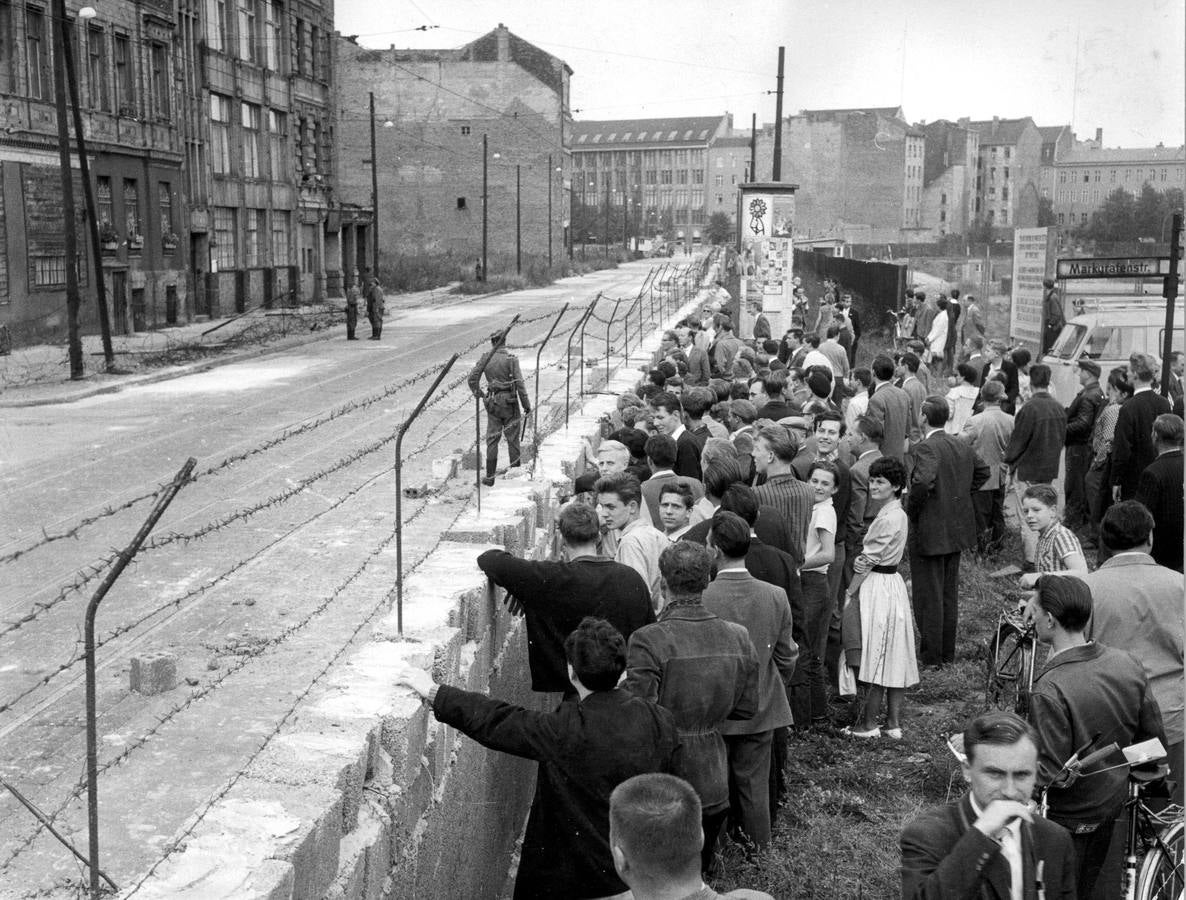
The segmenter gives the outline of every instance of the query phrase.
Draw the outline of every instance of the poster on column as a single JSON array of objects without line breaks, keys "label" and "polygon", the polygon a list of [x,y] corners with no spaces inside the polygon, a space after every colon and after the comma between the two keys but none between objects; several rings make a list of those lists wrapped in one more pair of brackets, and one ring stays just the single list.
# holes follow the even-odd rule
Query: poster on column
[{"label": "poster on column", "polygon": [[1043,324],[1043,279],[1053,276],[1057,245],[1057,229],[1052,227],[1015,228],[1010,317],[1010,336],[1013,341],[1022,341],[1035,352],[1041,347]]},{"label": "poster on column", "polygon": [[779,337],[790,323],[793,265],[792,235],[795,216],[795,192],[797,185],[781,183],[753,183],[740,185],[738,205],[738,252],[740,257],[741,291],[745,301],[745,313],[741,319],[742,337],[752,335],[752,323],[759,312],[764,312],[769,321],[773,335]]}]

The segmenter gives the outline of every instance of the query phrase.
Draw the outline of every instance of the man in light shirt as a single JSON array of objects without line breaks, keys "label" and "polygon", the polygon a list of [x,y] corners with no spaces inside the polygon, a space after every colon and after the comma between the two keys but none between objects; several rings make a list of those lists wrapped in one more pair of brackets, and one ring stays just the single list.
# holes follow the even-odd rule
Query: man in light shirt
[{"label": "man in light shirt", "polygon": [[617,539],[615,560],[632,568],[641,575],[650,592],[653,604],[657,610],[661,602],[660,582],[661,578],[658,565],[659,555],[671,543],[663,533],[640,519],[641,491],[638,479],[628,473],[615,473],[599,480],[596,486],[598,498],[597,508],[602,526],[613,531]]}]

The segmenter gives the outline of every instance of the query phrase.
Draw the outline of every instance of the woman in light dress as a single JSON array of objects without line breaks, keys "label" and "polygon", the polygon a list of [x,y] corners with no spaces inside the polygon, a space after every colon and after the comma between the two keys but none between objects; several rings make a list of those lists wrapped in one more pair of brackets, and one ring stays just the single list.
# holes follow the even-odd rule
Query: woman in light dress
[{"label": "woman in light dress", "polygon": [[[859,602],[861,629],[861,657],[857,678],[868,686],[863,722],[857,727],[845,729],[847,735],[863,738],[887,737],[901,739],[901,710],[906,688],[917,684],[919,679],[914,642],[912,611],[904,580],[897,570],[905,551],[908,531],[907,516],[898,497],[906,484],[905,466],[895,458],[881,458],[872,463],[869,473],[869,499],[885,502],[866,532],[861,553],[854,562],[854,578],[847,591],[847,603]],[[885,728],[877,726],[884,698],[887,706]]]}]

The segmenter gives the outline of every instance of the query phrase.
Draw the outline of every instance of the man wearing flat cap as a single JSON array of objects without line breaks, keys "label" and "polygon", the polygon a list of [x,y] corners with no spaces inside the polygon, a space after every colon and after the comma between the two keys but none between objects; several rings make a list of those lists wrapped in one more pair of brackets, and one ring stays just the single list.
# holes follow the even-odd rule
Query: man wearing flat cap
[{"label": "man wearing flat cap", "polygon": [[[497,466],[500,436],[505,435],[509,457],[509,465],[513,468],[520,465],[521,407],[523,416],[531,410],[518,358],[508,352],[505,345],[507,329],[494,331],[490,336],[492,350],[469,374],[467,382],[472,394],[482,399],[488,415],[486,442],[486,475],[482,483],[488,486],[493,484]],[[483,373],[486,378],[486,393],[481,392],[480,380]]]},{"label": "man wearing flat cap", "polygon": [[1064,525],[1074,529],[1086,523],[1089,517],[1086,496],[1085,478],[1092,456],[1092,436],[1096,418],[1106,401],[1099,383],[1101,368],[1094,360],[1080,358],[1078,375],[1081,388],[1066,411],[1067,420],[1065,444],[1065,502]]}]

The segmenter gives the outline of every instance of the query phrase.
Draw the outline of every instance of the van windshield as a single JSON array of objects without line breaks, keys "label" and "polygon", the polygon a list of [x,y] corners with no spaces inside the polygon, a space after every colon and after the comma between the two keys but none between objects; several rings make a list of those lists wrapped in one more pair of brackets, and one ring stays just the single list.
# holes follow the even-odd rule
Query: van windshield
[{"label": "van windshield", "polygon": [[1071,359],[1078,348],[1087,330],[1086,326],[1074,324],[1066,324],[1051,349],[1050,354],[1062,359]]},{"label": "van windshield", "polygon": [[1144,326],[1128,327],[1099,325],[1092,330],[1082,355],[1092,359],[1127,359],[1132,352],[1147,352],[1146,342],[1148,329]]}]

